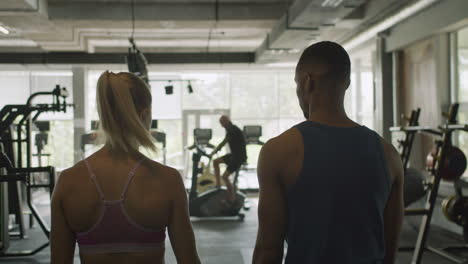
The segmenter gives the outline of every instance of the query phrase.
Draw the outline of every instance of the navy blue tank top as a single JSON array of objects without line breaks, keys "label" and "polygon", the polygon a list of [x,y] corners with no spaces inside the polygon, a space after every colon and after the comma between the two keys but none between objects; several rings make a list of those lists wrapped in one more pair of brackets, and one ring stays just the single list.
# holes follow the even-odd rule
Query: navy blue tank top
[{"label": "navy blue tank top", "polygon": [[384,211],[390,192],[392,183],[385,160],[382,143],[378,134],[364,126],[344,128],[329,126],[309,121],[307,121],[295,126],[302,134],[304,145],[304,155],[303,166],[295,184],[287,192],[288,215],[287,248],[286,264],[308,263],[313,264],[337,263],[344,264],[373,264],[382,263],[385,253],[384,228]]}]

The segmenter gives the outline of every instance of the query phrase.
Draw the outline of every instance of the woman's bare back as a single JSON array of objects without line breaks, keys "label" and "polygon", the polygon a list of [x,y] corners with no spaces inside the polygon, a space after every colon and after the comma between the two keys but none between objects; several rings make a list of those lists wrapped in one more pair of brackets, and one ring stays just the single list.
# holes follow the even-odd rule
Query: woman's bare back
[{"label": "woman's bare back", "polygon": [[[124,207],[130,218],[140,226],[152,229],[165,229],[170,223],[170,218],[174,185],[174,177],[179,177],[175,170],[145,158],[138,168],[125,196]],[[85,232],[91,229],[97,221],[102,211],[102,202],[95,185],[91,179],[89,170],[83,161],[63,173],[61,177],[66,177],[63,184],[68,187],[65,193],[61,198],[64,214],[71,230],[75,233]],[[103,191],[105,200],[118,200],[128,178],[130,171],[139,163],[137,158],[116,159],[111,157],[106,150],[102,149],[91,156],[87,160]],[[150,252],[138,253],[128,253],[87,255],[79,254],[83,264],[93,263],[164,263],[164,244],[158,249]]]}]

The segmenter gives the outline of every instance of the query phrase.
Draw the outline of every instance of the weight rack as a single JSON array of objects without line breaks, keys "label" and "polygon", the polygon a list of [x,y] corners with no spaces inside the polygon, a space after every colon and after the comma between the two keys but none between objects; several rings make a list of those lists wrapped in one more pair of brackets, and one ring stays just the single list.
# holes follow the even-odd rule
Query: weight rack
[{"label": "weight rack", "polygon": [[[410,209],[405,209],[405,216],[422,216],[422,218],[415,246],[409,247],[400,247],[398,251],[414,251],[411,264],[421,264],[424,251],[428,250],[455,263],[466,263],[466,260],[457,257],[447,251],[461,248],[460,246],[452,247],[445,247],[441,249],[435,248],[427,245],[427,241],[430,230],[430,226],[442,178],[442,170],[447,156],[447,152],[452,145],[451,140],[453,132],[457,130],[464,130],[468,132],[467,125],[462,125],[456,124],[459,106],[458,104],[453,104],[450,108],[449,113],[444,116],[448,119],[445,124],[436,129],[428,127],[416,126],[398,127],[392,127],[389,131],[394,132],[400,131],[405,132],[407,141],[409,135],[411,144],[404,144],[403,146],[410,150],[402,151],[401,156],[405,165],[405,169],[407,168],[412,144],[416,133],[426,133],[437,136],[441,139],[437,141],[435,161],[430,169],[432,177],[426,197],[426,202],[424,208]],[[416,113],[419,117],[419,108]]]}]

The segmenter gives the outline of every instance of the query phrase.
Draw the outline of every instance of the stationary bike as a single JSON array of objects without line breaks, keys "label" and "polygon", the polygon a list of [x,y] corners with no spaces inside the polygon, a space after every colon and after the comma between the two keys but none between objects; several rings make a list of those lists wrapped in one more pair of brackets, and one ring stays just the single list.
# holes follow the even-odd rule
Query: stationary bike
[{"label": "stationary bike", "polygon": [[228,190],[224,187],[210,189],[202,193],[198,193],[198,179],[203,170],[200,164],[202,157],[210,158],[206,151],[209,148],[214,149],[213,145],[209,143],[212,136],[212,129],[200,129],[198,128],[194,130],[195,143],[187,149],[192,150],[192,161],[193,161],[191,186],[189,196],[189,208],[190,216],[201,217],[238,217],[241,221],[244,219],[245,215],[240,212],[244,204],[246,197],[243,193],[237,192],[235,201],[232,206],[227,207],[226,203],[224,201],[228,196]]}]

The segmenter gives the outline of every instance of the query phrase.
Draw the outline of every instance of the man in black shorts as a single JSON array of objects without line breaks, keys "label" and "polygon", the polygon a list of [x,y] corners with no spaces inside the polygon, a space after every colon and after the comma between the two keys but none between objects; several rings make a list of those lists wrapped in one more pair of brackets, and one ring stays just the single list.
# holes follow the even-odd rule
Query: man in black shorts
[{"label": "man in black shorts", "polygon": [[236,193],[236,187],[229,181],[229,176],[236,172],[247,159],[245,138],[243,132],[235,125],[231,121],[229,117],[223,115],[220,119],[220,123],[226,130],[226,136],[224,140],[216,147],[210,156],[212,156],[218,152],[227,142],[228,142],[231,153],[219,158],[214,161],[214,166],[216,179],[216,183],[218,188],[220,187],[220,164],[224,163],[228,166],[222,177],[226,185],[229,195],[227,198],[227,202],[231,203],[235,201]]}]

